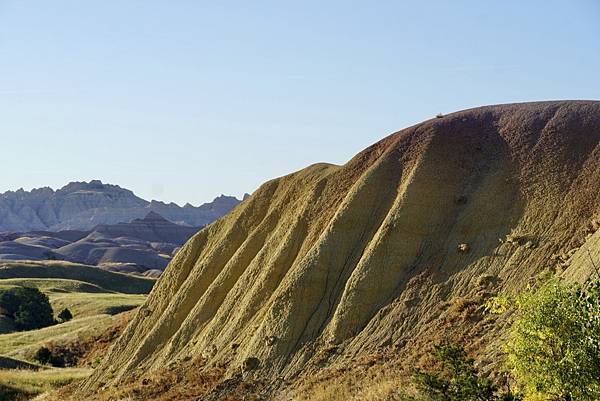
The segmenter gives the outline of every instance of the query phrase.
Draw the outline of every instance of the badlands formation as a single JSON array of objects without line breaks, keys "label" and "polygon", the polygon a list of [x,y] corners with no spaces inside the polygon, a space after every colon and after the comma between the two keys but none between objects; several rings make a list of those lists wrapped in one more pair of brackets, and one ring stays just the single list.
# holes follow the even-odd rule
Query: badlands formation
[{"label": "badlands formation", "polygon": [[60,260],[97,266],[108,270],[156,276],[164,269],[180,247],[201,228],[179,225],[171,222],[154,212],[150,212],[144,219],[136,219],[128,223],[123,223],[98,225],[90,231],[69,230],[53,232],[49,231],[37,231],[22,233],[0,233],[0,261],[15,261],[22,260],[29,261]]},{"label": "badlands formation", "polygon": [[222,195],[216,198],[212,202],[203,204],[197,207],[187,204],[181,207],[174,203],[167,203],[153,200],[149,202],[137,196],[130,190],[96,180],[88,182],[72,182],[57,190],[46,187],[26,191],[22,189],[0,193],[0,232],[11,232],[77,230],[90,230],[101,224],[129,223],[136,218],[140,219],[152,212],[157,213],[168,220],[178,224],[196,227],[207,225],[227,213],[241,201],[234,197]]},{"label": "badlands formation", "polygon": [[600,260],[600,101],[558,101],[481,107],[435,118],[393,134],[364,150],[344,165],[318,164],[263,184],[247,201],[191,238],[171,262],[147,300],[95,373],[79,387],[78,395],[93,394],[102,388],[115,388],[133,378],[142,378],[168,366],[183,366],[187,361],[203,358],[206,368],[221,365],[232,378],[242,369],[280,389],[304,376],[336,365],[352,370],[352,363],[365,356],[394,352],[396,360],[410,362],[438,339],[463,340],[484,368],[491,369],[500,358],[500,342],[511,316],[487,316],[481,307],[492,294],[518,292],[542,274],[558,274],[572,280],[583,280],[593,272],[591,260]]}]

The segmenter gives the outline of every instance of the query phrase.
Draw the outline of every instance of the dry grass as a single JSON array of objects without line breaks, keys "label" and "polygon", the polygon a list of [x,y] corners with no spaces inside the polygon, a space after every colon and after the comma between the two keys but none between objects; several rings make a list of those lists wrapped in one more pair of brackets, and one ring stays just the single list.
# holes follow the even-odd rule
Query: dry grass
[{"label": "dry grass", "polygon": [[[243,379],[241,375],[225,380],[225,367],[206,368],[204,360],[200,358],[194,361],[187,361],[177,366],[167,367],[140,377],[130,379],[118,385],[105,388],[93,392],[93,399],[99,401],[122,401],[126,400],[137,401],[178,401],[202,399],[207,399],[223,401],[256,401],[266,399],[260,395],[264,385],[261,381],[256,381],[249,378]],[[50,401],[76,401],[88,399],[91,394],[73,394],[74,387],[69,386],[47,395],[43,400]]]},{"label": "dry grass", "polygon": [[71,368],[65,369],[50,369],[37,371],[27,370],[0,370],[0,387],[8,390],[13,395],[14,399],[27,399],[33,396],[58,388],[87,377],[91,373],[91,369]]},{"label": "dry grass", "polygon": [[14,356],[18,358],[28,355],[28,350],[32,349],[36,349],[48,342],[66,342],[79,336],[83,335],[87,332],[92,333],[103,330],[111,325],[113,321],[113,317],[108,315],[98,315],[71,321],[37,330],[0,335],[0,355],[5,355]]},{"label": "dry grass", "polygon": [[96,315],[109,314],[111,315],[133,309],[141,305],[146,300],[146,295],[125,294],[113,293],[67,293],[63,294],[50,294],[50,301],[55,312],[58,312],[67,307],[77,319]]},{"label": "dry grass", "polygon": [[300,387],[289,394],[280,394],[276,399],[280,396],[285,400],[296,401],[396,401],[415,400],[409,395],[410,379],[404,371],[395,367],[385,364],[366,370],[358,369],[346,372],[341,372],[316,383],[298,386]]},{"label": "dry grass", "polygon": [[354,400],[359,401],[398,401],[407,399],[399,389],[398,384],[395,380],[391,379],[368,383],[353,383],[345,381],[318,385],[309,392],[296,397],[292,398],[293,401],[349,401]]}]

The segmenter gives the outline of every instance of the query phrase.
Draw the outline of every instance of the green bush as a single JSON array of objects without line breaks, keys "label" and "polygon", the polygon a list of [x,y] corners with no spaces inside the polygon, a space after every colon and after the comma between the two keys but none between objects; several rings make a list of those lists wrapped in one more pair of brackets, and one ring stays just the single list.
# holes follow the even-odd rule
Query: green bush
[{"label": "green bush", "polygon": [[425,398],[434,401],[481,401],[512,400],[517,399],[509,390],[505,392],[498,392],[498,386],[489,379],[481,377],[474,364],[474,360],[468,357],[463,347],[452,345],[439,345],[434,347],[432,355],[436,363],[435,368],[428,372],[417,370],[414,376],[414,380],[417,388]]},{"label": "green bush", "polygon": [[17,287],[4,290],[0,290],[0,306],[5,314],[13,319],[18,330],[29,330],[41,328],[49,326],[55,323],[53,317],[53,311],[47,296],[39,291],[37,288],[23,287]]},{"label": "green bush", "polygon": [[600,280],[591,280],[582,285],[566,285],[551,281],[536,291],[529,291],[516,298],[518,316],[513,326],[510,340],[507,347],[509,366],[517,381],[529,399],[576,400],[589,401],[600,399]]},{"label": "green bush", "polygon": [[70,320],[74,317],[68,308],[65,308],[59,313],[57,317],[63,322],[71,321]]},{"label": "green bush", "polygon": [[35,360],[42,364],[49,364],[52,358],[52,353],[47,347],[43,346],[36,351],[34,358]]},{"label": "green bush", "polygon": [[34,356],[35,360],[44,365],[49,364],[55,367],[65,367],[65,362],[64,357],[53,352],[52,350],[45,346],[41,346],[36,352]]}]

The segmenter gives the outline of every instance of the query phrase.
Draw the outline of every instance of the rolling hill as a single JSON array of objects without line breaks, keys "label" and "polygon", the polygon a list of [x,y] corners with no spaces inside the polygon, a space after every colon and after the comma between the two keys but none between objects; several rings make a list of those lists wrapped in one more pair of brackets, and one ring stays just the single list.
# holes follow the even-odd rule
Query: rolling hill
[{"label": "rolling hill", "polygon": [[10,233],[0,237],[0,261],[31,260],[61,260],[97,266],[110,270],[144,274],[149,271],[153,274],[159,274],[166,266],[176,251],[194,234],[202,228],[179,225],[171,222],[154,212],[150,212],[145,218],[134,220],[128,223],[107,224],[96,226],[90,231],[36,231],[24,233]]},{"label": "rolling hill", "polygon": [[[71,289],[83,289],[83,292],[118,292],[126,294],[148,294],[155,283],[154,279],[107,271],[88,265],[58,261],[26,261],[4,262],[0,261],[0,283],[20,280],[30,285],[40,279],[45,279],[67,280],[74,287]],[[43,281],[45,287],[51,287],[51,281]]]},{"label": "rolling hill", "polygon": [[[86,377],[91,373],[94,361],[100,359],[131,316],[131,311],[143,303],[156,280],[106,271],[90,266],[55,261],[29,262],[0,262],[0,290],[21,286],[34,287],[47,295],[55,315],[65,308],[69,309],[73,316],[72,320],[35,330],[17,332],[11,318],[2,315],[0,321],[0,399],[23,400],[32,398],[39,394]],[[70,366],[57,368],[42,366],[35,358],[35,354],[42,347],[49,347],[69,356]]]},{"label": "rolling hill", "polygon": [[466,342],[484,370],[490,370],[501,360],[499,340],[504,334],[510,317],[483,314],[483,305],[493,294],[517,292],[541,274],[561,275],[574,280],[591,275],[593,258],[600,259],[600,144],[600,101],[561,101],[488,106],[441,116],[392,134],[359,153],[344,165],[318,164],[263,184],[244,204],[192,237],[175,257],[148,298],[102,364],[80,387],[75,397],[97,396],[146,377],[159,377],[170,368],[178,378],[190,371],[220,369],[222,379],[232,379],[200,395],[213,400],[233,394],[238,385],[262,383],[263,399],[287,393],[327,371],[348,377],[361,373],[373,363],[414,363],[432,342],[457,339]]}]

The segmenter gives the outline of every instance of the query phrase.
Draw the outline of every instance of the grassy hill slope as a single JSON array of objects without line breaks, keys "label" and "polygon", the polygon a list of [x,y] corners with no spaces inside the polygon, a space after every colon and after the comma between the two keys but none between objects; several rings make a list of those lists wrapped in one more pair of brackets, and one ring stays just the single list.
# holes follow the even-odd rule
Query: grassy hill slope
[{"label": "grassy hill slope", "polygon": [[0,262],[0,279],[28,278],[37,279],[41,278],[74,280],[94,285],[110,291],[119,292],[129,294],[145,294],[149,293],[155,283],[154,279],[140,277],[102,270],[97,267],[61,261],[19,261],[17,262]]},{"label": "grassy hill slope", "polygon": [[[18,262],[0,263],[0,288],[9,288],[19,286],[36,287],[48,296],[55,314],[67,307],[74,316],[73,320],[36,330],[0,334],[0,399],[28,399],[38,394],[83,378],[91,373],[89,366],[81,367],[51,368],[39,365],[34,356],[39,347],[71,348],[84,354],[94,351],[95,358],[101,358],[113,337],[121,330],[114,329],[123,325],[130,318],[121,313],[137,307],[144,302],[155,280],[100,270],[95,267],[55,261],[45,262]],[[4,329],[11,331],[9,319],[4,317],[0,323]],[[104,339],[103,333],[107,333]]]}]

